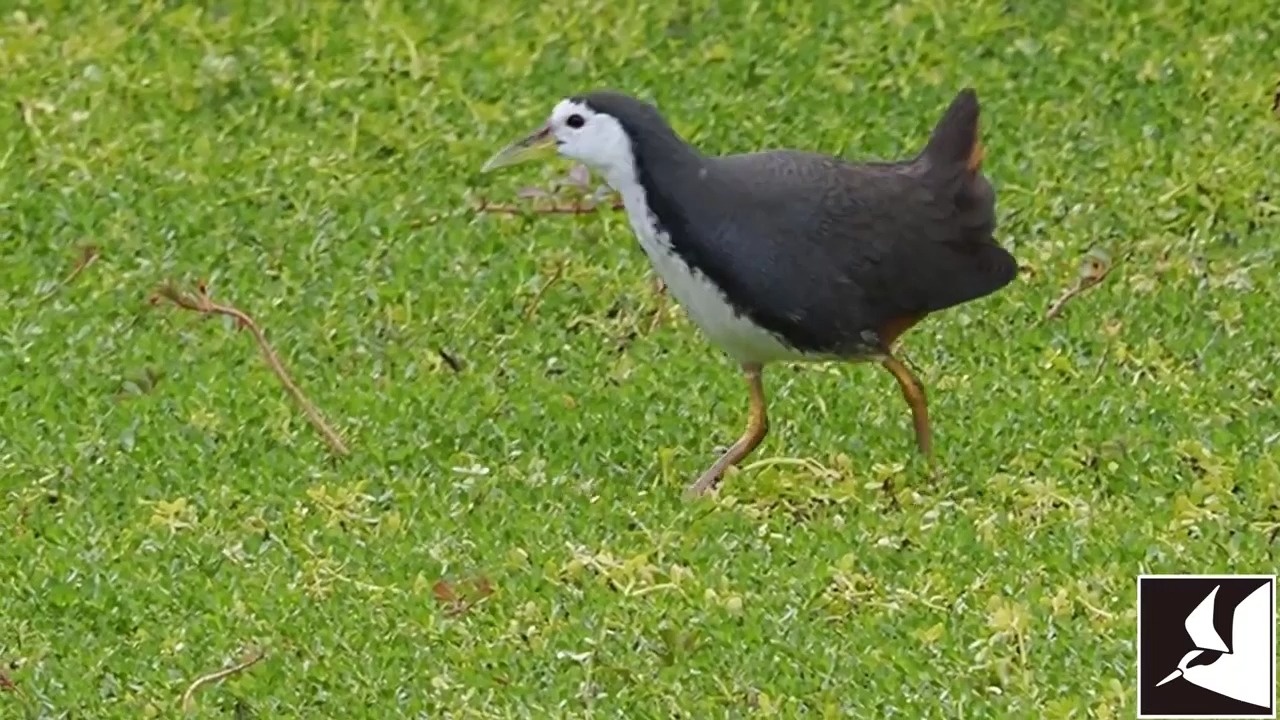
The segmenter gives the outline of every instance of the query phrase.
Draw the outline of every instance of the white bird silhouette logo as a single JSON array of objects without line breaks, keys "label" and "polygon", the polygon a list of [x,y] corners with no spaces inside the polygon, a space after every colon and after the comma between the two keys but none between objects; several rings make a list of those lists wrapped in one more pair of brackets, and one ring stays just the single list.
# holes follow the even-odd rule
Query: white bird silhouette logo
[{"label": "white bird silhouette logo", "polygon": [[[1186,618],[1184,626],[1196,648],[1184,655],[1173,672],[1155,685],[1159,687],[1179,677],[1211,692],[1265,708],[1271,705],[1269,622],[1269,584],[1264,584],[1247,596],[1234,610],[1232,624],[1233,647],[1229,649],[1213,626],[1214,605],[1220,585],[1215,587]],[[1188,663],[1206,651],[1224,653],[1218,660],[1210,664],[1188,667]]]}]

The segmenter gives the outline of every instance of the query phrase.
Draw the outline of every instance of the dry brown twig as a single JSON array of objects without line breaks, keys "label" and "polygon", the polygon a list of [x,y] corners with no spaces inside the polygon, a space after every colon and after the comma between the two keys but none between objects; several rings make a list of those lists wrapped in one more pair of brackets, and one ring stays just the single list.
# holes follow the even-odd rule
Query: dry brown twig
[{"label": "dry brown twig", "polygon": [[[516,215],[531,214],[565,214],[576,215],[593,213],[604,207],[613,210],[623,209],[624,205],[618,195],[605,185],[592,189],[590,171],[582,164],[573,165],[564,177],[551,181],[549,188],[526,187],[517,191],[517,197],[532,201],[528,206],[489,203],[484,197],[479,200],[477,211]],[[551,202],[539,205],[539,200]]]},{"label": "dry brown twig", "polygon": [[1096,248],[1089,251],[1083,261],[1075,283],[1064,291],[1062,295],[1053,303],[1047,311],[1044,320],[1048,320],[1058,317],[1068,302],[1090,288],[1098,284],[1107,277],[1113,266],[1110,257],[1105,251]]},{"label": "dry brown twig", "polygon": [[[598,211],[599,205],[580,200],[575,200],[568,204],[555,204],[548,206],[539,206],[535,204],[526,207],[512,204],[492,203],[482,197],[477,203],[476,212],[487,212],[500,214],[521,215],[529,213],[538,214],[560,214],[577,215],[588,214]],[[610,209],[623,209],[620,200],[610,205]]]},{"label": "dry brown twig", "polygon": [[262,331],[252,318],[238,308],[213,302],[208,295],[206,284],[201,280],[194,296],[185,295],[168,282],[160,286],[150,298],[152,305],[165,300],[181,308],[207,315],[220,315],[233,318],[240,328],[249,329],[268,364],[289,393],[302,408],[313,425],[323,436],[334,451],[340,455],[348,456],[349,450],[341,438],[324,419],[318,410],[306,397],[293,381]]},{"label": "dry brown twig", "polygon": [[21,695],[21,692],[18,686],[12,681],[4,670],[0,668],[0,691],[7,692],[12,692]]},{"label": "dry brown twig", "polygon": [[41,143],[44,139],[44,134],[37,121],[37,112],[51,112],[55,109],[49,102],[19,98],[17,102],[17,108],[23,124],[36,142]]},{"label": "dry brown twig", "polygon": [[210,673],[200,676],[193,681],[182,695],[181,702],[184,712],[189,713],[195,709],[194,698],[195,693],[204,686],[220,681],[243,671],[262,660],[265,656],[265,651],[259,649],[248,652],[240,662]]},{"label": "dry brown twig", "polygon": [[56,285],[47,291],[41,296],[39,301],[43,302],[54,296],[57,292],[71,283],[91,264],[99,257],[100,253],[97,245],[87,244],[80,247],[81,254],[70,272]]},{"label": "dry brown twig", "polygon": [[656,329],[665,315],[668,297],[666,284],[661,277],[655,274],[654,279],[654,291],[657,295],[657,307],[654,311],[647,332],[652,333]]},{"label": "dry brown twig", "polygon": [[[510,215],[547,214],[582,215],[597,212],[603,208],[621,211],[625,206],[619,195],[606,186],[591,189],[590,172],[584,165],[575,164],[565,177],[552,181],[549,188],[526,187],[517,192],[518,197],[532,201],[526,206],[512,204],[492,203],[482,196],[478,201],[475,211]],[[665,314],[667,299],[666,287],[661,278],[655,278],[655,291],[658,295],[658,304],[649,323],[648,331],[653,333]],[[537,306],[548,287],[560,278],[563,269],[559,269],[543,286],[525,314],[526,319],[532,316],[532,309]],[[539,204],[540,200],[545,201],[550,200],[550,204]]]},{"label": "dry brown twig", "polygon": [[558,263],[553,271],[547,279],[541,286],[527,305],[524,314],[524,318],[526,321],[531,318],[540,304],[548,289],[562,278],[567,265],[564,261]]}]

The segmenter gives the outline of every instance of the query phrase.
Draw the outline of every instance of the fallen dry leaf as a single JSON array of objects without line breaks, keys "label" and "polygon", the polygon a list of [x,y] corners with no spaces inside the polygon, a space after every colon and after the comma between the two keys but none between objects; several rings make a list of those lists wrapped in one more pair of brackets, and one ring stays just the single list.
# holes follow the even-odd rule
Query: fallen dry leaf
[{"label": "fallen dry leaf", "polygon": [[1076,281],[1071,287],[1067,288],[1059,298],[1053,303],[1044,316],[1045,321],[1059,316],[1068,301],[1101,282],[1110,272],[1113,265],[1109,254],[1100,248],[1094,248],[1089,251],[1082,261]]},{"label": "fallen dry leaf", "polygon": [[432,587],[432,591],[437,600],[443,603],[451,603],[457,601],[457,595],[452,586],[448,581],[441,579],[436,582]]},{"label": "fallen dry leaf", "polygon": [[432,587],[432,594],[440,603],[446,607],[446,612],[451,615],[460,615],[466,612],[493,594],[493,587],[488,578],[483,576],[479,576],[452,583],[444,579],[437,580]]}]

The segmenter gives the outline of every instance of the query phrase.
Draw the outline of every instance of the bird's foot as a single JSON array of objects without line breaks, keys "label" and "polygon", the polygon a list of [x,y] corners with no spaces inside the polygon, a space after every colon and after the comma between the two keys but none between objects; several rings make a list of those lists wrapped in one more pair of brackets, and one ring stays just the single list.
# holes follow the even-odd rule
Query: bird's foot
[{"label": "bird's foot", "polygon": [[724,451],[716,462],[695,482],[685,491],[686,498],[703,496],[715,489],[716,485],[728,469],[734,466],[746,457],[756,448],[767,433],[768,427],[763,388],[761,381],[761,363],[747,363],[742,366],[751,388],[751,413],[747,426],[742,435],[728,450]]},{"label": "bird's foot", "polygon": [[924,464],[924,471],[928,479],[932,482],[936,482],[942,479],[942,474],[934,455],[930,452],[926,452],[921,454]]},{"label": "bird's foot", "polygon": [[722,470],[717,466],[706,471],[692,484],[687,489],[685,493],[686,499],[690,499],[702,497],[714,491],[723,474]]}]

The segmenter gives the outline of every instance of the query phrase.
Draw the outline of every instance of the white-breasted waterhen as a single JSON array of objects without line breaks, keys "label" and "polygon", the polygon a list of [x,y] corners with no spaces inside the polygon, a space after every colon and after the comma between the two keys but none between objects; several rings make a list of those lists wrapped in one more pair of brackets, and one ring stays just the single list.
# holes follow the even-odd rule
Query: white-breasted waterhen
[{"label": "white-breasted waterhen", "polygon": [[707,337],[740,365],[750,386],[750,409],[746,432],[688,489],[693,495],[710,491],[728,468],[756,449],[769,430],[761,371],[767,363],[782,361],[878,361],[895,376],[912,411],[917,444],[932,466],[931,434],[924,386],[892,352],[894,341],[929,314],[989,295],[1007,285],[1018,274],[1015,258],[995,241],[995,192],[980,170],[984,152],[979,136],[979,101],[968,87],[957,94],[921,152],[908,160],[857,163],[813,152],[786,150],[716,156],[704,154],[683,140],[652,105],[619,92],[602,90],[560,100],[543,127],[500,151],[483,166],[485,171],[521,162],[547,147],[591,167],[621,196],[634,233],[665,285]]}]

